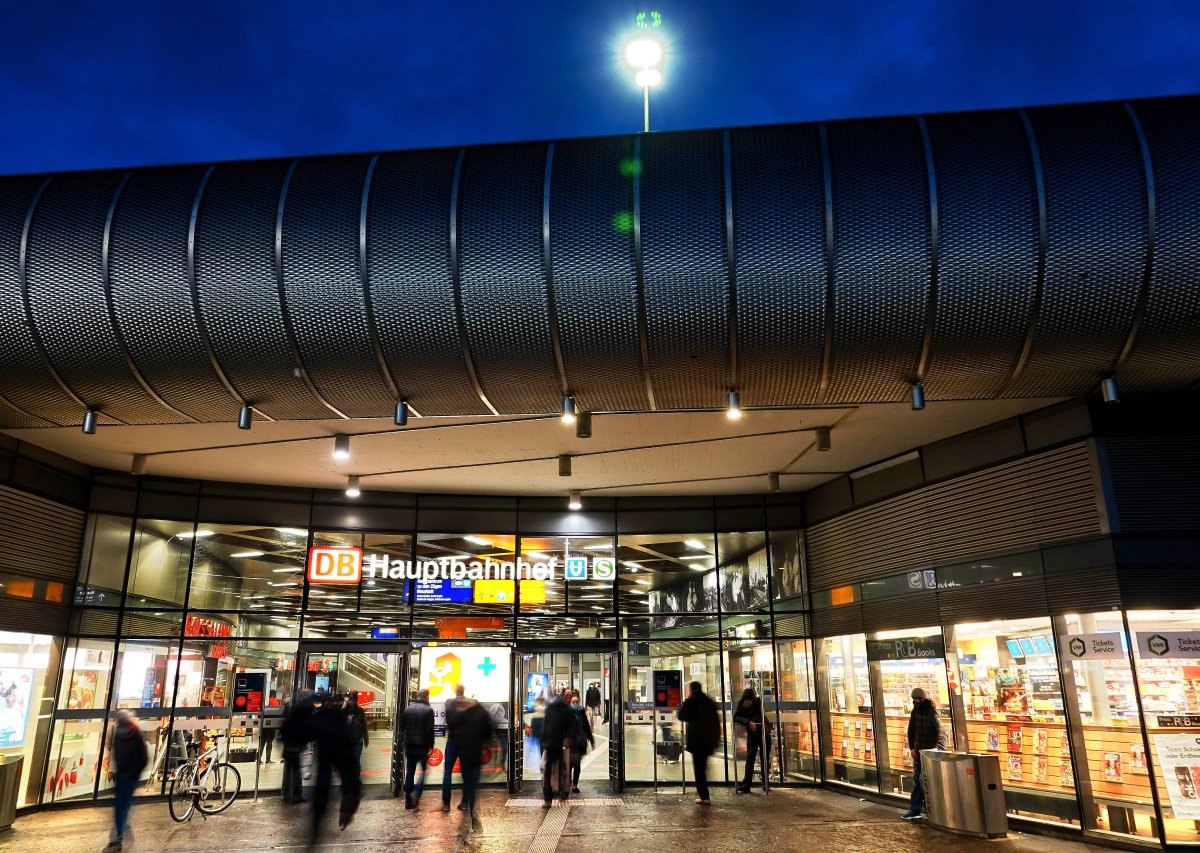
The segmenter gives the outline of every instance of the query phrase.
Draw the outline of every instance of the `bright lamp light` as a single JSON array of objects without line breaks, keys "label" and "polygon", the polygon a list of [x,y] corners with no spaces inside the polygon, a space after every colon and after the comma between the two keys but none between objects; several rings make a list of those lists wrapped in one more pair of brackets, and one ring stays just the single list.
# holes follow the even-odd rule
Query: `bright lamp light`
[{"label": "bright lamp light", "polygon": [[657,69],[648,68],[638,71],[634,78],[637,86],[643,88],[647,88],[657,86],[661,84],[663,79],[661,73]]},{"label": "bright lamp light", "polygon": [[646,68],[656,65],[661,61],[663,52],[660,44],[653,39],[644,38],[634,40],[627,45],[626,52],[626,60],[635,67]]}]

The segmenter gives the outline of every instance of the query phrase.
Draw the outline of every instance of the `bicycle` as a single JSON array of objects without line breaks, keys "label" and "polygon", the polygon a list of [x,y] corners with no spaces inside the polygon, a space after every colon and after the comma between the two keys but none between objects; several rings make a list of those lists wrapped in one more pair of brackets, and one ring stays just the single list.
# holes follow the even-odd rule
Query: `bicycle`
[{"label": "bicycle", "polygon": [[215,744],[200,754],[198,744],[188,744],[188,752],[195,750],[198,754],[191,757],[176,769],[171,777],[168,800],[170,815],[175,822],[183,822],[189,820],[197,810],[205,817],[223,812],[233,803],[240,791],[240,772],[230,763],[216,760],[219,747]]}]

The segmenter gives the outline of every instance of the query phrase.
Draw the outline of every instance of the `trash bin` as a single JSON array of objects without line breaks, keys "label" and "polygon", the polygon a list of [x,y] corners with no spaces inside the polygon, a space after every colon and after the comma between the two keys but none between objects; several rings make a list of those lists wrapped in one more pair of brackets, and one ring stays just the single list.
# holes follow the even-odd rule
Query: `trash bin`
[{"label": "trash bin", "polygon": [[1007,817],[998,756],[993,755],[934,750],[922,750],[920,754],[922,763],[922,781],[926,796],[930,824],[951,831],[980,837],[997,838],[1007,835]]},{"label": "trash bin", "polygon": [[15,819],[23,764],[23,756],[0,756],[0,831],[10,829]]}]

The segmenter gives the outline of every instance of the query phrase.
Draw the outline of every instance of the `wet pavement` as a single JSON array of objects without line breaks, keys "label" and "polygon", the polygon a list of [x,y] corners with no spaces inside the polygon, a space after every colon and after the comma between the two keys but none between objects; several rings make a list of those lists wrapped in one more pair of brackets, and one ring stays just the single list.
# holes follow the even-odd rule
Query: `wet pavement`
[{"label": "wet pavement", "polygon": [[[498,790],[484,791],[480,798],[481,830],[468,834],[463,812],[441,813],[438,793],[426,794],[418,811],[405,811],[402,800],[370,794],[352,825],[342,832],[336,829],[336,808],[330,809],[327,828],[315,847],[329,851],[423,850],[549,853],[553,851],[605,850],[629,853],[724,850],[818,850],[879,853],[941,853],[966,853],[987,848],[999,853],[1082,853],[1106,848],[1012,832],[1007,839],[990,841],[958,836],[899,820],[900,810],[821,789],[783,790],[736,797],[730,789],[713,789],[713,806],[695,806],[692,795],[636,790],[617,797],[597,785],[574,800],[543,810],[539,799],[513,798]],[[276,796],[258,801],[239,800],[226,813],[180,825],[171,821],[165,800],[136,803],[131,820],[134,835],[124,850],[142,852],[293,850],[308,848],[308,814],[304,806],[284,806]],[[39,811],[19,818],[13,830],[0,833],[0,853],[90,853],[104,849],[112,810],[91,806]]]}]

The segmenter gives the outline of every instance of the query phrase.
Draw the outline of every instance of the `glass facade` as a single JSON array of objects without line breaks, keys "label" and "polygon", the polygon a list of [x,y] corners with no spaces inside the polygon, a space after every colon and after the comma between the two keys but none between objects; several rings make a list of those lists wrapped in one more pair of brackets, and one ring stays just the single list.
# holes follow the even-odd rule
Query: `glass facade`
[{"label": "glass facade", "polygon": [[[439,706],[459,680],[489,708],[501,733],[490,749],[486,782],[539,785],[539,699],[564,687],[600,697],[590,713],[597,745],[585,760],[585,781],[675,786],[688,781],[681,723],[656,697],[656,678],[674,672],[681,687],[698,680],[720,708],[723,736],[708,771],[713,781],[733,783],[746,775],[747,733],[732,722],[737,699],[747,686],[763,698],[772,737],[769,767],[774,783],[833,783],[900,799],[911,791],[913,763],[904,741],[912,688],[920,686],[936,701],[951,747],[998,756],[1010,814],[1125,840],[1195,844],[1200,804],[1200,610],[1140,610],[949,621],[915,617],[911,627],[812,637],[811,619],[845,604],[878,604],[922,590],[969,588],[1043,573],[1036,555],[1018,554],[906,573],[809,594],[801,529],[739,529],[735,531],[515,533],[496,524],[468,533],[460,522],[428,530],[340,530],[335,527],[216,523],[97,514],[90,518],[69,637],[0,633],[0,754],[25,757],[21,804],[107,796],[113,787],[105,746],[115,709],[136,708],[152,750],[142,794],[159,794],[190,743],[221,735],[220,748],[241,770],[247,788],[278,789],[281,774],[276,733],[296,690],[355,691],[370,723],[362,760],[367,783],[387,784],[393,778],[395,716],[418,687],[430,687]],[[371,567],[418,566],[414,576],[369,572],[349,584],[312,583],[306,571],[313,548],[356,549]],[[419,566],[475,562],[554,567],[548,576],[457,579],[442,571],[422,577]],[[431,784],[455,768],[431,761]],[[247,707],[247,683],[260,697]]]}]

